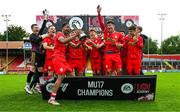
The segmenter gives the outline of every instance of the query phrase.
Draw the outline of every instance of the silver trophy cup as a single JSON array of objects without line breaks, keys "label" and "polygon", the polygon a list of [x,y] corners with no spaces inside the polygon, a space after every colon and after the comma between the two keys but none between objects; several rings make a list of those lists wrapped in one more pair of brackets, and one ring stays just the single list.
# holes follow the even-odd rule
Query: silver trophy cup
[{"label": "silver trophy cup", "polygon": [[[79,36],[80,40],[84,40],[87,36],[83,31],[80,31],[80,35]],[[72,24],[72,26],[74,30],[78,30],[77,26],[75,25],[77,24]]]},{"label": "silver trophy cup", "polygon": [[46,20],[48,20],[49,15],[49,11],[46,9],[44,9],[43,12],[43,14]]}]

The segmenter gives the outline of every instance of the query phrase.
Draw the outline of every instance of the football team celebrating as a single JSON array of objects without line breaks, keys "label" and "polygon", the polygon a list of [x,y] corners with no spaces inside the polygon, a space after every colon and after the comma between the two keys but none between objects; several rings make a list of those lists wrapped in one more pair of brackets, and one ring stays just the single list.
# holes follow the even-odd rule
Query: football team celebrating
[{"label": "football team celebrating", "polygon": [[72,29],[68,23],[63,23],[61,32],[57,32],[55,26],[53,25],[48,26],[46,34],[42,34],[46,24],[48,17],[44,15],[44,21],[41,30],[36,23],[31,26],[31,28],[33,33],[30,36],[30,41],[32,45],[32,49],[31,64],[30,70],[27,76],[27,82],[25,88],[26,92],[30,94],[37,92],[41,93],[40,86],[40,80],[42,76],[56,76],[56,81],[53,88],[50,99],[47,102],[53,105],[59,105],[59,103],[55,100],[57,92],[65,76],[79,76],[83,77],[85,73],[87,67],[88,57],[89,57],[91,65],[93,76],[109,76],[136,75],[140,75],[141,68],[142,54],[143,43],[143,38],[138,31],[138,27],[139,28],[143,29],[139,26],[133,25],[128,28],[129,34],[125,35],[120,32],[115,31],[115,24],[113,20],[108,20],[105,26],[101,13],[101,7],[98,5],[97,10],[98,15],[97,15],[100,26],[102,33],[99,34],[95,28],[90,28],[88,32],[89,36],[80,37],[82,32],[80,29]]}]

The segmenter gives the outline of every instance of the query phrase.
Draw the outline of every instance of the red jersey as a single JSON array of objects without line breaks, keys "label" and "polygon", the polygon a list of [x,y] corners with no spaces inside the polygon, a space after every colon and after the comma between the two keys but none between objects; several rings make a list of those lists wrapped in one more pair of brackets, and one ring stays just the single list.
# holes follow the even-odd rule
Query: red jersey
[{"label": "red jersey", "polygon": [[[92,50],[90,52],[90,58],[97,58],[101,56],[100,50],[98,49],[97,49],[91,45],[89,46],[92,46]],[[91,42],[92,40],[97,46],[97,44],[101,44],[102,42],[100,38],[98,37],[94,37],[96,38],[91,38]]]},{"label": "red jersey", "polygon": [[54,54],[52,55],[56,56],[57,56],[57,55],[65,58],[66,54],[66,45],[65,44],[60,42],[59,39],[60,38],[67,38],[65,36],[62,32],[58,32],[60,33],[57,33],[54,39],[54,43],[55,47],[54,50]]},{"label": "red jersey", "polygon": [[[78,48],[75,48],[70,45],[68,51],[68,57],[72,59],[82,59],[83,57],[83,48],[81,44]],[[80,43],[80,40],[75,40],[75,39],[71,41],[72,43],[76,44],[76,45]]]},{"label": "red jersey", "polygon": [[[47,46],[54,46],[54,42],[53,38],[49,36],[50,37],[47,37],[43,39],[43,43],[47,43]],[[51,49],[46,49],[46,59],[51,59],[53,54],[53,50]]]},{"label": "red jersey", "polygon": [[98,18],[100,25],[101,28],[104,33],[105,45],[104,51],[105,53],[111,51],[109,52],[118,53],[120,52],[119,48],[116,47],[116,43],[124,44],[123,35],[119,32],[113,32],[112,34],[108,33],[107,29],[104,24],[102,19],[101,15],[98,15]]},{"label": "red jersey", "polygon": [[128,58],[133,59],[137,59],[141,58],[143,45],[143,40],[141,36],[136,37],[138,38],[138,39],[137,43],[135,45],[131,45],[128,43],[133,42],[134,42],[134,39],[130,36],[129,35],[125,37],[126,44],[127,50],[127,52]]},{"label": "red jersey", "polygon": [[128,41],[128,38],[126,37],[124,37],[124,41],[123,48],[121,48],[121,56],[124,58],[128,57],[127,56],[127,48],[126,44],[127,46],[126,42]]}]

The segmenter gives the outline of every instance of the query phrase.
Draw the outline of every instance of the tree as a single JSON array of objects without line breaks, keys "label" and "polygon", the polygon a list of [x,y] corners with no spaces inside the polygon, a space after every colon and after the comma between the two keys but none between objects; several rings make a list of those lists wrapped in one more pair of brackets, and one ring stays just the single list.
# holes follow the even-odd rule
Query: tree
[{"label": "tree", "polygon": [[[25,29],[20,26],[14,25],[10,25],[8,28],[8,40],[11,41],[20,41],[24,39],[22,38],[28,36],[28,34]],[[3,35],[0,35],[0,40],[5,41],[6,39],[6,31],[4,31]]]},{"label": "tree", "polygon": [[[157,40],[152,40],[149,36],[149,54],[157,54],[158,52],[158,47],[157,44],[158,46]],[[148,39],[146,39],[145,42],[145,44],[143,48],[143,53],[148,54]]]},{"label": "tree", "polygon": [[0,33],[0,41],[4,40],[3,39],[3,37],[4,35]]},{"label": "tree", "polygon": [[162,50],[163,54],[180,54],[180,35],[176,35],[178,36],[172,36],[168,38],[162,42]]}]

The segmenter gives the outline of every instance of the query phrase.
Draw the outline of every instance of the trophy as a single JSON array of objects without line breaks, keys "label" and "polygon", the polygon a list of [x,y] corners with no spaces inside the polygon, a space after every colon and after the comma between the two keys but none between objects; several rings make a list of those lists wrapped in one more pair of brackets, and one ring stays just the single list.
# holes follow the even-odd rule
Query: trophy
[{"label": "trophy", "polygon": [[73,29],[75,30],[79,30],[80,31],[80,35],[79,36],[80,40],[82,40],[86,39],[87,35],[82,31],[77,28],[76,24],[72,24]]},{"label": "trophy", "polygon": [[48,10],[44,9],[43,12],[43,14],[45,18],[45,20],[48,20],[49,12]]}]

